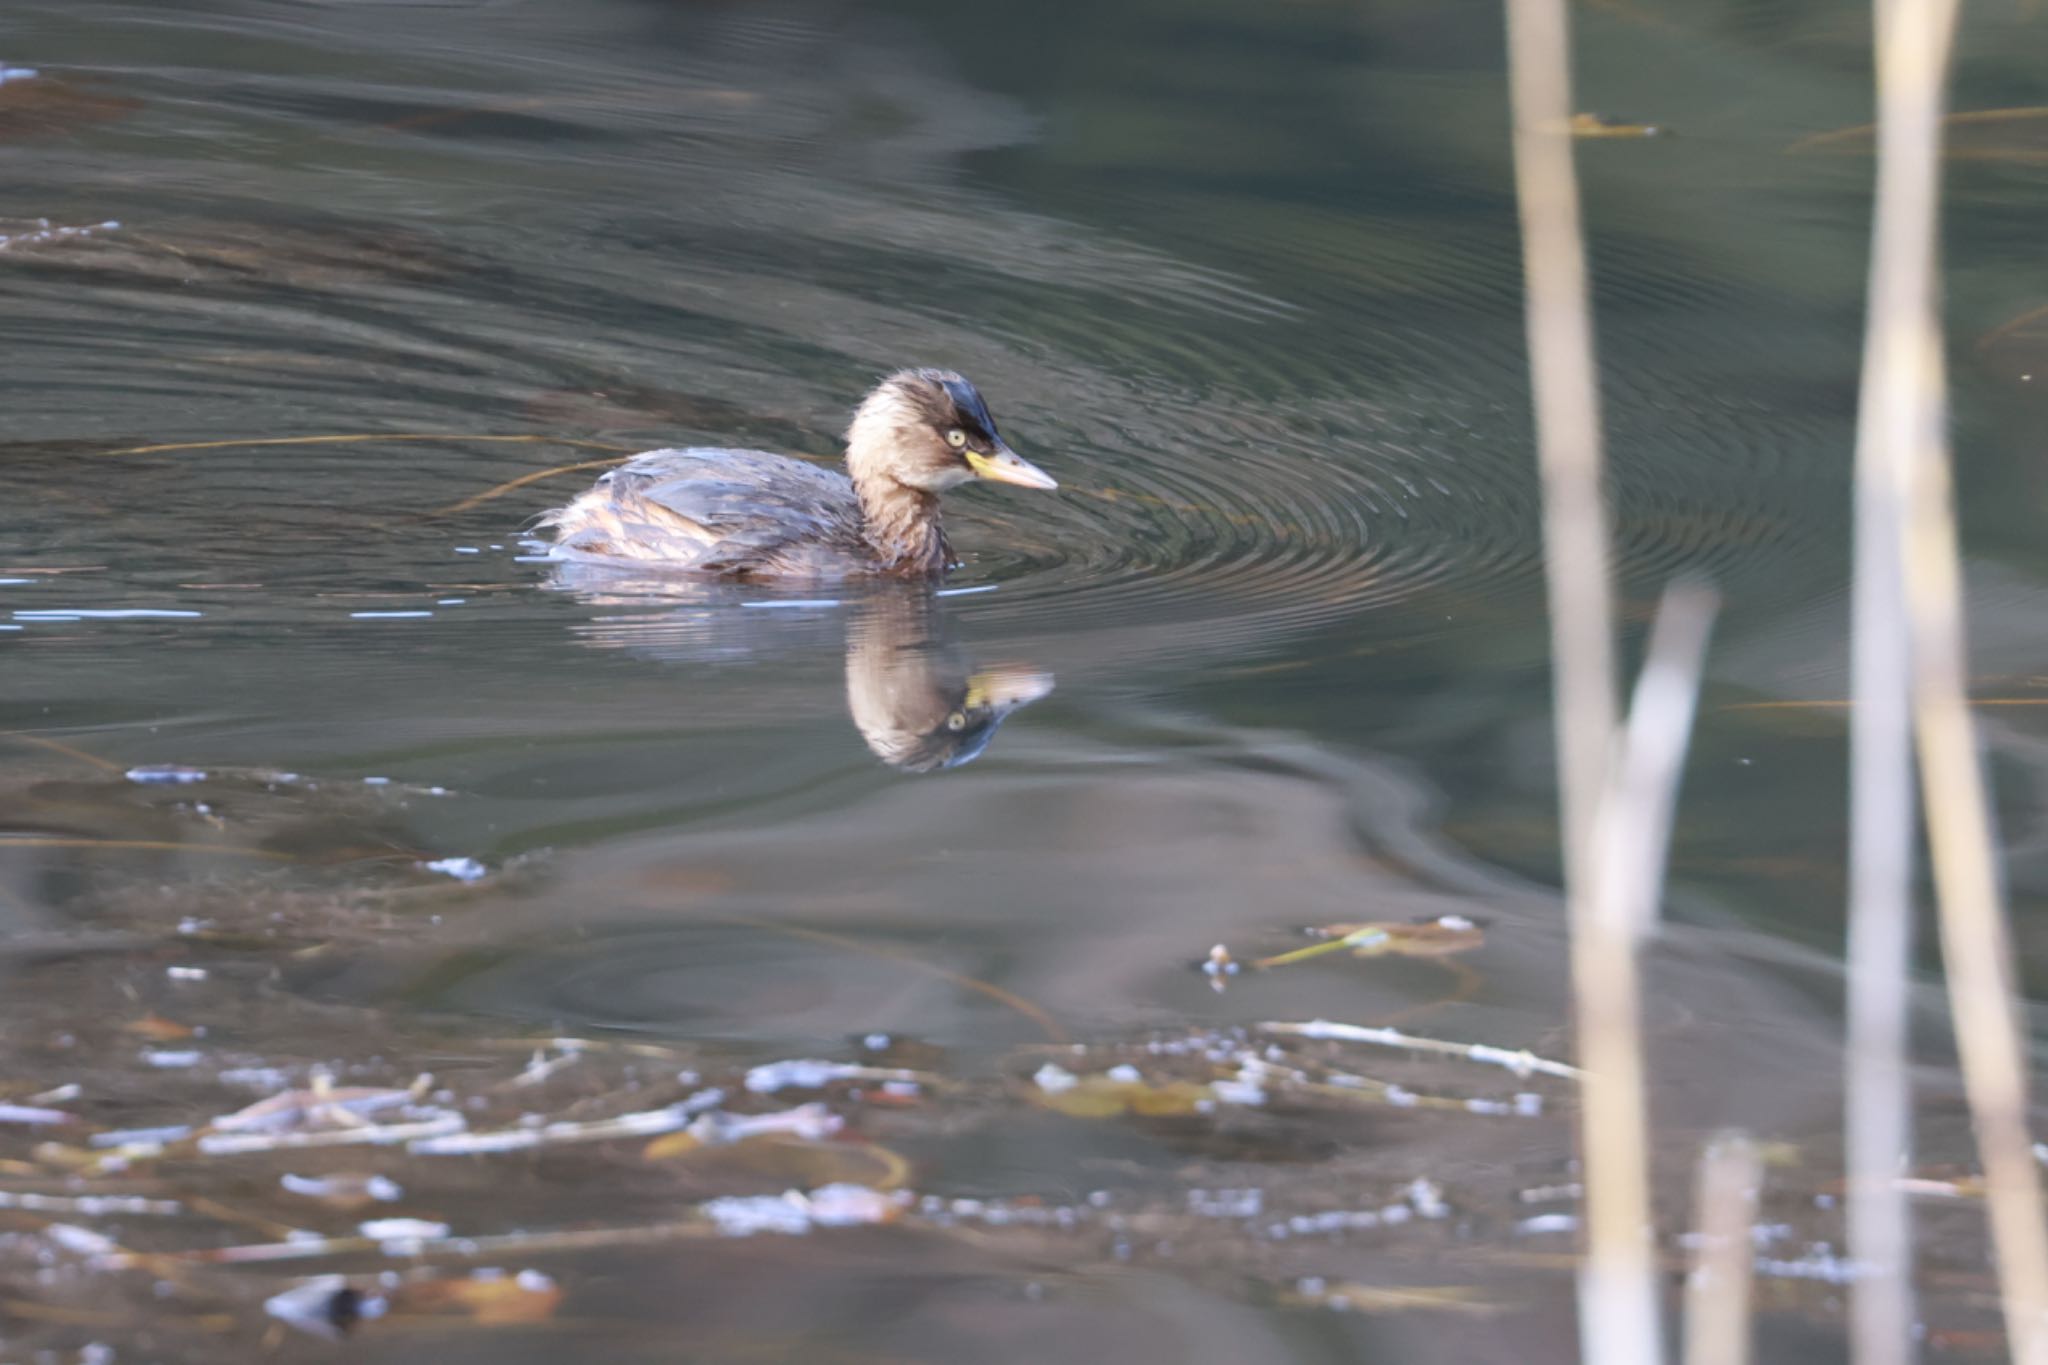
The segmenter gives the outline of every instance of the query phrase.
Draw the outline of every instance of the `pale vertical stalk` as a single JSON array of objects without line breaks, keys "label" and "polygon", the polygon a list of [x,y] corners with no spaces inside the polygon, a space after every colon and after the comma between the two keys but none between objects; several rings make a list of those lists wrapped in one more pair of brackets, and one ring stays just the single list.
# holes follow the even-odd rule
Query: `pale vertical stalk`
[{"label": "pale vertical stalk", "polygon": [[1572,928],[1573,976],[1583,1081],[1581,1122],[1588,1247],[1580,1279],[1581,1351],[1589,1365],[1636,1365],[1661,1359],[1645,1141],[1634,934],[1603,917],[1596,892],[1599,794],[1608,780],[1616,711],[1606,521],[1602,501],[1597,381],[1576,180],[1569,137],[1570,73],[1566,0],[1506,0],[1515,172],[1523,250],[1526,322],[1544,509],[1543,524],[1553,666],[1565,888]]},{"label": "pale vertical stalk", "polygon": [[1956,19],[1956,0],[1880,0],[1878,228],[1873,277],[1882,280],[1883,298],[1873,302],[1872,333],[1885,354],[1886,391],[1879,397],[1890,449],[1889,478],[1899,528],[1911,641],[1913,705],[1949,995],[1968,1100],[1987,1183],[1986,1201],[2011,1357],[2023,1365],[2048,1365],[2048,1226],[2043,1223],[2040,1180],[2028,1133],[2027,1067],[1989,803],[1967,699],[1961,579],[1946,436],[1945,380],[1936,297],[1936,242],[1943,87]]},{"label": "pale vertical stalk", "polygon": [[[1847,1070],[1844,1109],[1848,1250],[1864,1272],[1851,1286],[1851,1344],[1857,1365],[1910,1365],[1915,1359],[1910,1208],[1897,1179],[1910,1165],[1912,1143],[1908,1046],[1908,979],[1912,949],[1913,778],[1909,654],[1895,484],[1891,477],[1894,429],[1884,410],[1899,386],[1879,323],[1914,301],[1895,292],[1910,281],[1880,268],[1897,250],[1887,234],[1898,229],[1898,218],[1878,214],[1874,223],[1856,446],[1854,579],[1852,606],[1851,815],[1847,950]],[[1882,41],[1895,0],[1876,0],[1876,25]]]},{"label": "pale vertical stalk", "polygon": [[1749,1365],[1751,1354],[1751,1299],[1754,1259],[1752,1239],[1761,1175],[1761,1163],[1755,1146],[1742,1134],[1724,1134],[1710,1141],[1702,1153],[1696,1182],[1695,1247],[1686,1288],[1685,1365]]},{"label": "pale vertical stalk", "polygon": [[1526,327],[1542,488],[1546,579],[1549,598],[1566,886],[1576,899],[1586,890],[1595,804],[1606,774],[1616,717],[1607,521],[1602,501],[1602,457],[1595,358],[1573,150],[1569,132],[1570,78],[1566,0],[1507,0],[1514,133],[1514,158],[1524,260]]},{"label": "pale vertical stalk", "polygon": [[1663,1359],[1650,1188],[1646,1071],[1640,1024],[1641,989],[1638,950],[1643,933],[1656,919],[1673,807],[1690,735],[1707,636],[1715,610],[1715,596],[1700,586],[1668,590],[1658,613],[1623,735],[1595,812],[1592,903],[1572,927],[1572,953],[1579,1060],[1583,1069],[1581,1139],[1586,1196],[1587,1254],[1580,1278],[1582,1356],[1591,1365],[1630,1365]]}]

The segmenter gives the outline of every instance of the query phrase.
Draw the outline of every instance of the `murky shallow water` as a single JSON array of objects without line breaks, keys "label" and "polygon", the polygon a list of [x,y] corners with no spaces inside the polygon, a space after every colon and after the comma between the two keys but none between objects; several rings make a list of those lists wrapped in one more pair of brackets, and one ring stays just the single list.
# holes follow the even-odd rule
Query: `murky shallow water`
[{"label": "murky shallow water", "polygon": [[[1570,1182],[1567,1095],[1534,1119],[1346,1108],[1276,1080],[1269,1113],[1085,1120],[1044,1110],[1037,1068],[1161,1067],[1147,1041],[1235,1058],[1259,1020],[1329,1017],[1555,1053],[1565,1045],[1539,573],[1495,14],[1491,8],[1115,4],[997,14],[921,5],[608,3],[21,5],[0,58],[40,74],[0,85],[8,422],[0,457],[0,727],[79,751],[8,743],[0,855],[11,1101],[78,1082],[70,1108],[103,1129],[190,1122],[235,1108],[323,1063],[368,1086],[435,1071],[488,1127],[536,1037],[650,1048],[630,1065],[585,1056],[533,1112],[621,1113],[683,1069],[717,1079],[781,1057],[864,1058],[872,1034],[963,1086],[903,1112],[828,1090],[850,1133],[905,1154],[920,1203],[891,1228],[506,1255],[564,1287],[551,1324],[453,1333],[416,1314],[366,1329],[361,1350],[552,1358],[569,1349],[701,1358],[1282,1360],[1568,1358],[1568,1237],[1523,1222],[1570,1209],[1524,1193]],[[1630,615],[1679,568],[1708,571],[1729,598],[1674,853],[1673,926],[1655,962],[1666,1227],[1683,1226],[1685,1168],[1701,1132],[1731,1122],[1796,1146],[1773,1206],[1789,1262],[1830,1237],[1841,828],[1840,712],[1779,706],[1842,695],[1846,484],[1868,162],[1784,149],[1867,111],[1857,12],[1823,6],[1587,12],[1584,102],[1676,127],[1677,138],[1584,144]],[[975,489],[953,499],[954,538],[969,560],[941,600],[554,589],[520,548],[523,521],[591,477],[586,469],[471,502],[507,480],[648,445],[737,440],[823,456],[870,376],[903,363],[952,364],[980,382],[1011,440],[1063,480],[1058,496]],[[1954,176],[1952,312],[1983,692],[2016,703],[2043,695],[2037,325],[1977,339],[2041,302],[2031,271],[2040,194],[2019,146],[1996,144]],[[805,1180],[795,1165],[687,1178],[600,1143],[601,1157],[386,1158],[416,1215],[472,1236],[640,1223]],[[9,1337],[60,1348],[100,1339],[202,1358],[261,1336],[266,1293],[345,1260],[192,1290],[232,1327],[150,1320],[147,1276],[112,1310],[94,1274],[9,1293]],[[1211,989],[1188,965],[1218,941],[1249,959],[1296,945],[1299,925],[1453,915],[1486,921],[1486,945],[1456,962],[1327,960]],[[2041,972],[2041,726],[2021,704],[1990,710],[2029,975]],[[270,1229],[95,1225],[139,1249],[266,1242],[282,1227],[343,1227],[276,1192],[272,1168],[152,1167],[160,1191],[208,1192]],[[1961,1351],[1990,1323],[1970,1218],[1933,1210],[1931,1322]],[[2011,103],[2043,40],[2011,16],[1976,14],[1957,105]],[[1827,1285],[1793,1275],[1769,1299],[1777,1358],[1824,1359],[1838,1313]],[[1030,1201],[1127,1219],[1080,1229],[960,1226],[951,1200]],[[943,720],[991,675],[1053,690],[949,748]],[[1469,1069],[1313,1055],[1458,1100],[1512,1097]],[[1340,1315],[1311,1284],[1464,1286],[1498,1314],[1361,1298]],[[1929,1031],[1929,1163],[1966,1162],[1938,1031]],[[1276,1224],[1399,1205],[1411,1221],[1275,1237]],[[192,785],[137,784],[127,770],[169,763],[207,772]],[[468,886],[418,864],[474,858],[488,875]],[[1259,1188],[1257,1217],[1194,1195]],[[1415,1180],[1438,1186],[1454,1217],[1421,1216]],[[206,1035],[147,1042],[149,1018]]]}]

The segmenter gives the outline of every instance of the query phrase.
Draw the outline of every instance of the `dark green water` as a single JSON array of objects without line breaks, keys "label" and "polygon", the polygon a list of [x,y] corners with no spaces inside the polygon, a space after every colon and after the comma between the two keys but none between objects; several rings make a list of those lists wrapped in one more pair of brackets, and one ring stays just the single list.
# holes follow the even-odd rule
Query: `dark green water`
[{"label": "dark green water", "polygon": [[[1121,0],[1027,6],[802,3],[116,4],[22,0],[0,33],[0,60],[41,73],[0,86],[0,728],[66,742],[115,767],[10,746],[6,834],[383,850],[379,888],[423,858],[475,857],[493,876],[436,912],[266,964],[262,989],[309,1008],[374,1012],[396,1056],[483,1034],[644,1038],[768,1058],[829,1055],[880,1031],[986,1066],[1038,1032],[987,994],[753,924],[817,930],[1013,991],[1090,1043],[1282,1018],[1381,1019],[1444,994],[1429,964],[1310,965],[1215,992],[1187,964],[1220,940],[1248,958],[1292,946],[1298,925],[1459,913],[1490,922],[1472,996],[1415,1020],[1423,1032],[1561,1053],[1566,1035],[1537,519],[1496,6]],[[1675,137],[1581,142],[1629,640],[1674,572],[1703,571],[1726,595],[1680,820],[1652,1022],[1673,1229],[1696,1136],[1726,1122],[1804,1145],[1806,1192],[1833,1161],[1844,814],[1841,711],[1781,706],[1844,696],[1849,465],[1870,165],[1854,144],[1788,154],[1799,139],[1869,117],[1863,12],[1845,4],[1602,5],[1581,11],[1581,106],[1675,129]],[[825,456],[868,381],[901,364],[951,365],[978,381],[1012,443],[1063,481],[1058,495],[974,488],[950,500],[960,590],[904,629],[947,637],[933,689],[998,664],[1056,680],[966,767],[915,775],[887,767],[849,713],[862,603],[560,592],[521,547],[521,525],[592,476],[574,472],[462,509],[472,494],[615,445],[760,444]],[[1553,1269],[1485,1272],[1518,1310],[1481,1321],[1278,1306],[1267,1290],[1313,1272],[1232,1229],[1200,1273],[1145,1245],[1062,1296],[1018,1298],[1038,1270],[917,1240],[557,1267],[587,1327],[461,1347],[518,1359],[661,1350],[720,1316],[718,1359],[1472,1360],[1569,1358],[1568,1281]],[[2048,553],[2040,534],[2048,327],[1978,338],[2041,303],[2039,138],[2023,123],[1973,129],[1949,204],[1958,451],[1983,694],[2048,699]],[[352,893],[346,873],[250,873],[203,849],[0,848],[0,926],[26,943],[204,913],[245,925]],[[920,1192],[1057,1196],[1175,1172],[1179,1149],[1154,1134],[1073,1127],[974,1141],[919,1170]],[[1279,1144],[1294,1162],[1372,1146],[1477,1208],[1567,1176],[1568,1127],[1502,1136],[1338,1124]],[[2043,711],[1987,708],[2028,976],[2047,970]],[[1971,12],[1956,106],[2029,104],[2048,38],[2017,8]],[[186,804],[118,776],[146,763],[308,774],[324,797],[193,787]],[[13,1044],[27,1047],[77,983],[29,952],[8,955]],[[1779,1358],[1809,1360],[1834,1331],[1825,1301],[1787,1305]],[[113,453],[144,445],[379,433],[446,437]],[[110,949],[95,979],[161,984],[160,957]],[[1953,1136],[1953,1079],[1929,1031],[1930,1119]],[[294,1015],[280,1056],[362,1054]],[[645,1191],[589,1177],[593,1217],[638,1209]],[[1280,1179],[1209,1152],[1196,1181]],[[1331,1250],[1376,1266],[1410,1254],[1392,1237]],[[1513,1206],[1460,1235],[1509,1246]],[[378,1339],[394,1361],[439,1347],[403,1333]]]}]

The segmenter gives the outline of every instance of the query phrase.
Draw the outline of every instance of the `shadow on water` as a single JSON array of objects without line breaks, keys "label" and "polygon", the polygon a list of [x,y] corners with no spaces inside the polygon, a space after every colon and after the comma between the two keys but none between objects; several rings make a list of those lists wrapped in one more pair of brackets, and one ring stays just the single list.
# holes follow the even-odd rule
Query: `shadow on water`
[{"label": "shadow on water", "polygon": [[[4,34],[0,522],[0,1335],[13,1347],[201,1360],[326,1356],[344,1275],[361,1357],[943,1360],[1568,1361],[1574,1186],[1568,1078],[1259,1027],[1316,1016],[1555,1056],[1567,1050],[1537,530],[1495,6],[1134,0],[1040,8],[844,2],[312,5],[25,0]],[[1680,567],[1709,572],[1728,601],[1675,843],[1671,922],[1651,961],[1662,1227],[1677,1232],[1698,1137],[1733,1121],[1780,1145],[1766,1198],[1767,1341],[1778,1360],[1839,1355],[1836,1057],[1846,483],[1869,167],[1785,149],[1868,116],[1862,12],[1829,3],[1671,7],[1651,1],[1586,10],[1579,64],[1599,105],[1679,135],[1585,146],[1626,610]],[[848,406],[877,374],[919,362],[959,368],[1061,491],[1027,500],[965,489],[947,508],[962,566],[941,593],[676,595],[675,584],[561,582],[521,547],[526,521],[592,473],[553,467],[661,445],[741,444],[833,459]],[[2038,488],[2038,185],[1981,154],[1954,172],[1952,316],[1980,345],[1956,361],[1979,652],[2020,903],[2048,889],[2040,811],[2043,545],[2025,488]],[[1244,964],[1298,948],[1303,926],[1483,919],[1461,992],[1428,962],[1334,955],[1213,985],[1193,964],[1221,942]],[[1967,1182],[1924,1210],[1929,1355],[1967,1359],[1985,1343],[1987,1270]],[[1958,104],[2003,102],[2041,67],[2040,27],[1975,10]],[[1947,1058],[1924,1056],[1922,1135],[1931,1180],[1967,1151]]]}]

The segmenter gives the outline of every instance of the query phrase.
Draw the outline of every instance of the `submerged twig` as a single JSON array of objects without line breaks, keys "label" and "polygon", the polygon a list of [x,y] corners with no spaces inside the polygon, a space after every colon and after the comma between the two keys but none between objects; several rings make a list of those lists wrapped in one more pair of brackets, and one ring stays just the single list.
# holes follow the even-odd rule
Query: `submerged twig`
[{"label": "submerged twig", "polygon": [[[459,514],[537,482],[567,474],[622,464],[632,455],[620,455],[602,459],[576,462],[529,472],[427,513],[422,519],[431,520]],[[626,449],[611,445],[610,449]]]},{"label": "submerged twig", "polygon": [[828,931],[758,918],[734,916],[725,918],[726,923],[794,938],[816,942],[898,963],[921,974],[932,976],[997,1001],[1032,1022],[1051,1043],[1067,1043],[1070,1037],[1063,1027],[1038,1004],[992,983],[957,972],[903,952]]},{"label": "submerged twig", "polygon": [[100,456],[111,457],[215,449],[357,443],[420,442],[555,444],[611,451],[626,451],[631,448],[614,443],[536,433],[520,434],[422,433],[364,432],[265,438],[242,438],[153,444],[97,452]]},{"label": "submerged twig", "polygon": [[[1938,114],[1936,128],[2048,119],[2048,106],[2023,106],[2017,107]],[[1865,138],[1877,133],[1881,155],[1883,139],[1882,126],[1881,124],[1865,124],[1811,134],[1798,140],[1785,150],[1789,153],[1799,153]],[[1879,0],[1880,8],[1887,0]]]},{"label": "submerged twig", "polygon": [[122,765],[66,743],[46,736],[24,731],[0,731],[0,737],[53,752],[104,771],[117,772],[125,770]]},{"label": "submerged twig", "polygon": [[1313,1039],[1364,1043],[1388,1048],[1457,1056],[1476,1062],[1500,1066],[1517,1075],[1544,1074],[1567,1079],[1583,1079],[1585,1072],[1564,1062],[1539,1057],[1524,1050],[1513,1050],[1480,1043],[1461,1043],[1404,1033],[1395,1028],[1362,1026],[1321,1020],[1305,1022],[1262,1021],[1255,1027],[1267,1032]]}]

